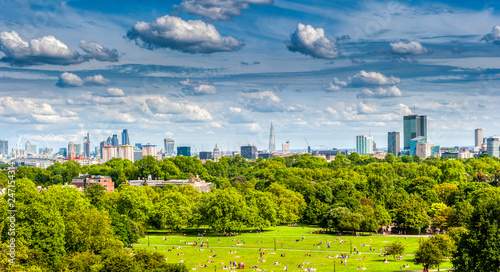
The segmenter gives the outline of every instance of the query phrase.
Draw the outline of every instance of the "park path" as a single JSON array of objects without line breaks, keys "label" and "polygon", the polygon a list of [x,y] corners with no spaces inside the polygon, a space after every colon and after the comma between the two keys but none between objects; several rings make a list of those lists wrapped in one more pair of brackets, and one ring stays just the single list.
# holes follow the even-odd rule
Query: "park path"
[{"label": "park path", "polygon": [[[301,249],[279,248],[277,248],[277,250],[284,251],[302,251],[306,252],[327,253],[339,253],[350,254],[350,251],[341,251],[321,250]],[[234,246],[230,247],[218,246],[210,246],[209,248],[205,247],[202,248],[208,249],[212,248],[217,249],[252,249],[257,250],[262,249],[266,251],[274,251],[274,248],[267,248],[261,247],[263,248],[245,247],[238,247]],[[149,246],[154,246],[175,247],[179,246],[183,247],[192,248],[195,246],[189,245],[176,245],[156,244],[150,244]],[[367,254],[379,255],[381,253],[373,252],[360,252],[362,253],[358,255]],[[133,244],[135,245],[148,246],[148,245],[140,243],[136,243],[138,244]],[[403,254],[406,255],[414,255],[412,254]],[[196,246],[197,248],[201,248],[202,247]]]}]

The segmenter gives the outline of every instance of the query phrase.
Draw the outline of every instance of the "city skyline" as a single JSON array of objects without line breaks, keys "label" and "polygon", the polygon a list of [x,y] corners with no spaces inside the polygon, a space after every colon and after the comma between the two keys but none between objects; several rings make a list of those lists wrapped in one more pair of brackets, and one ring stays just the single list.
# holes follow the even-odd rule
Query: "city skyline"
[{"label": "city skyline", "polygon": [[[173,137],[177,146],[190,145],[193,150],[212,150],[217,142],[222,149],[238,149],[238,143],[252,143],[262,150],[269,146],[269,122],[274,124],[276,146],[290,140],[291,149],[307,149],[305,136],[313,148],[355,148],[355,135],[371,134],[379,147],[387,147],[387,133],[391,131],[403,132],[402,115],[416,114],[428,116],[428,142],[442,146],[474,146],[474,129],[482,127],[486,137],[500,134],[500,116],[494,105],[500,102],[497,92],[500,70],[500,3],[489,2],[459,3],[452,1],[387,2],[383,1],[331,1],[266,0],[241,2],[235,1],[212,1],[221,5],[221,9],[196,9],[186,0],[141,3],[114,1],[100,2],[71,0],[59,3],[5,2],[0,25],[0,128],[0,138],[15,146],[20,136],[38,147],[67,147],[69,141],[79,145],[88,132],[92,151],[110,136],[119,135],[125,128],[131,144],[148,142],[162,147],[164,138]],[[186,31],[196,24],[202,32]],[[163,36],[153,36],[153,28],[160,30]]]}]

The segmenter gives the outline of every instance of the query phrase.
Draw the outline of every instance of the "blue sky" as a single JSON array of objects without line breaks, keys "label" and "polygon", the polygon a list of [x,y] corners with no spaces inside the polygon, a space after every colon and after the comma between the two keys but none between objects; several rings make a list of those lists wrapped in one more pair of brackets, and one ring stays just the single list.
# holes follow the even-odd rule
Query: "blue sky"
[{"label": "blue sky", "polygon": [[379,146],[387,146],[387,131],[402,131],[402,116],[414,111],[428,116],[428,141],[443,146],[473,145],[474,128],[483,127],[486,136],[500,135],[499,111],[500,39],[500,3],[493,1],[365,1],[219,0],[121,1],[0,1],[0,139],[8,139],[12,148],[20,135],[43,148],[42,132],[52,148],[65,147],[69,141],[81,142],[88,130],[93,146],[125,128],[129,130],[131,141],[161,145],[164,137],[171,136],[181,145],[190,145],[196,150],[211,150],[217,143],[235,150],[239,144],[256,144],[260,150],[267,147],[270,123],[274,121],[277,146],[289,139],[293,149],[306,148],[305,136],[313,148],[354,148],[356,135],[371,133]]}]

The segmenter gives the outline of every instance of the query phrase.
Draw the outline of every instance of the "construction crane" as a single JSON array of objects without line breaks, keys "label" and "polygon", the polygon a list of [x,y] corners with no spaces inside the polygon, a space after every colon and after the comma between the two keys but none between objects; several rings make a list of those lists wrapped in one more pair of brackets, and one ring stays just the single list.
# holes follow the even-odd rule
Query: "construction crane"
[{"label": "construction crane", "polygon": [[49,146],[47,141],[46,140],[45,136],[44,135],[42,131],[42,136],[45,143],[45,146],[48,151]]},{"label": "construction crane", "polygon": [[307,148],[308,146],[307,151],[310,155],[311,153],[311,148],[305,136],[304,138],[307,144]]}]

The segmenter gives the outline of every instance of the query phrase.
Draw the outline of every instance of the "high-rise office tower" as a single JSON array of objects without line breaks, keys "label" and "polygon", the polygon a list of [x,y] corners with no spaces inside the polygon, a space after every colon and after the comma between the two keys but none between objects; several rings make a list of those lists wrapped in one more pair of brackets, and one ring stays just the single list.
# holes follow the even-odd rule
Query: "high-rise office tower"
[{"label": "high-rise office tower", "polygon": [[69,141],[68,148],[67,157],[72,157],[76,155],[76,152],[74,143],[70,142]]},{"label": "high-rise office tower", "polygon": [[32,143],[31,145],[30,141],[27,141],[25,144],[25,149],[26,153],[32,153]]},{"label": "high-rise office tower", "polygon": [[90,158],[90,142],[89,133],[87,133],[83,140],[83,156],[86,158]]},{"label": "high-rise office tower", "polygon": [[127,129],[123,129],[121,136],[122,136],[122,145],[130,145],[128,130]]},{"label": "high-rise office tower", "polygon": [[417,155],[417,145],[421,143],[427,143],[427,138],[422,136],[420,136],[413,138],[410,142],[410,156]]},{"label": "high-rise office tower", "polygon": [[118,147],[119,143],[119,141],[117,135],[118,134],[114,134],[111,139],[111,145],[117,147]]},{"label": "high-rise office tower", "polygon": [[499,157],[500,153],[500,137],[496,136],[494,136],[486,139],[487,147],[487,152],[489,156],[494,157]]},{"label": "high-rise office tower", "polygon": [[75,148],[75,155],[82,155],[82,144],[78,143],[76,143],[74,144]]},{"label": "high-rise office tower", "polygon": [[483,143],[483,129],[479,128],[477,129],[475,129],[475,147],[481,147],[481,146]]},{"label": "high-rise office tower", "polygon": [[174,155],[175,141],[175,140],[169,137],[168,138],[164,138],[164,146],[165,152],[167,155],[168,156],[172,156]]},{"label": "high-rise office tower", "polygon": [[275,133],[274,129],[273,122],[271,122],[270,132],[269,145],[269,153],[273,153],[276,152],[275,137]]},{"label": "high-rise office tower", "polygon": [[372,136],[362,135],[357,135],[356,138],[356,151],[359,155],[372,154],[373,154],[373,138]]},{"label": "high-rise office tower", "polygon": [[394,156],[398,157],[400,153],[400,133],[398,132],[388,132],[388,153],[392,153]]},{"label": "high-rise office tower", "polygon": [[282,144],[282,153],[285,155],[290,154],[290,140],[287,140],[286,142]]},{"label": "high-rise office tower", "polygon": [[9,150],[8,145],[8,141],[6,140],[0,140],[0,154],[4,155],[8,155],[9,151],[7,150]]},{"label": "high-rise office tower", "polygon": [[258,151],[257,153],[257,148],[256,146],[248,145],[246,146],[241,146],[240,148],[241,154],[244,158],[254,160],[252,159],[257,159]]},{"label": "high-rise office tower", "polygon": [[423,115],[419,115],[415,114],[416,115],[412,115],[404,116],[403,120],[404,124],[404,149],[410,149],[411,140],[415,138],[420,136],[427,137],[427,116]]},{"label": "high-rise office tower", "polygon": [[177,149],[177,156],[183,156],[190,157],[191,155],[191,147],[189,146],[178,146]]},{"label": "high-rise office tower", "polygon": [[67,157],[67,148],[59,148],[59,152],[56,154],[58,154],[64,157]]}]

